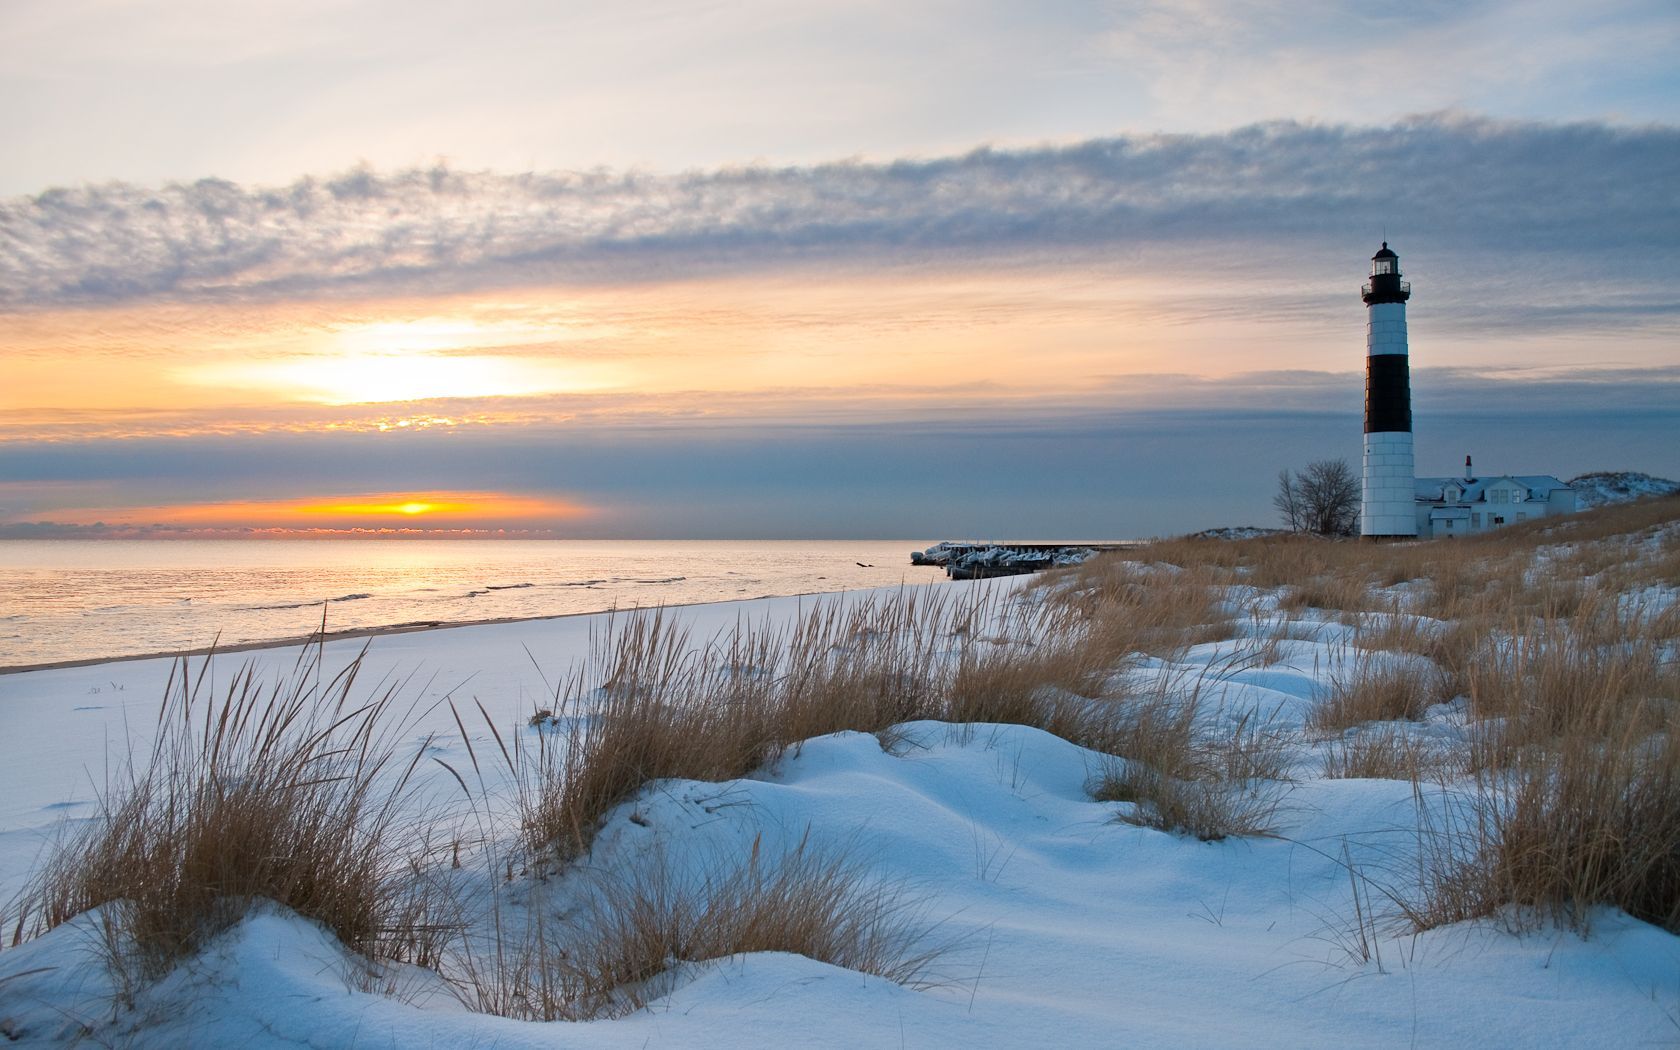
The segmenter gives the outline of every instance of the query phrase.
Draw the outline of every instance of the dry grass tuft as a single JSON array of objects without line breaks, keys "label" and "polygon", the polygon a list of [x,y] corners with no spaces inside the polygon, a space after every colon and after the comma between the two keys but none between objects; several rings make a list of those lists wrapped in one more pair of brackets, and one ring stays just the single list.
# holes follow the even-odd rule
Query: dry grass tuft
[{"label": "dry grass tuft", "polygon": [[887,736],[895,724],[914,719],[1029,725],[1105,754],[1128,755],[1171,780],[1216,778],[1229,785],[1279,774],[1289,761],[1285,744],[1244,724],[1222,741],[1196,731],[1199,682],[1181,702],[1178,683],[1162,682],[1146,696],[1103,696],[1114,667],[1142,654],[1133,645],[1183,646],[1231,625],[1207,581],[1169,573],[1160,606],[1150,605],[1151,585],[1124,570],[1072,600],[957,603],[943,593],[906,591],[888,599],[816,603],[784,631],[745,625],[699,646],[655,612],[616,622],[593,645],[591,661],[577,672],[557,707],[571,732],[562,740],[543,733],[514,747],[507,759],[519,775],[527,843],[532,852],[564,863],[586,852],[606,815],[651,781],[670,778],[718,780],[743,776],[814,736],[847,729]]},{"label": "dry grass tuft", "polygon": [[[1054,575],[1046,584],[1051,604],[1070,610],[1082,625],[1082,644],[1089,662],[1110,668],[1141,655],[1162,656],[1182,650],[1185,646],[1232,637],[1236,629],[1231,614],[1224,606],[1225,589],[1215,567],[1202,564],[1187,570],[1166,560],[1143,562],[1116,553]],[[1142,550],[1156,551],[1156,545]]]},{"label": "dry grass tuft", "polygon": [[1315,576],[1289,586],[1279,604],[1282,610],[1296,612],[1308,609],[1351,611],[1367,609],[1372,603],[1370,582],[1361,574],[1344,570],[1335,573]]},{"label": "dry grass tuft", "polygon": [[1388,727],[1351,734],[1327,745],[1322,758],[1322,775],[1334,779],[1386,779],[1418,782],[1426,777],[1446,774],[1451,770],[1453,756],[1414,737]]},{"label": "dry grass tuft", "polygon": [[1074,691],[1099,685],[1103,669],[1084,644],[1086,624],[1069,610],[1030,603],[1001,610],[994,601],[958,602],[947,592],[905,590],[887,598],[815,602],[786,628],[746,624],[699,646],[657,612],[616,620],[601,634],[555,706],[570,731],[562,740],[539,732],[535,744],[519,743],[506,758],[519,774],[525,832],[530,849],[566,861],[587,851],[605,815],[651,781],[672,778],[718,781],[743,776],[810,738],[844,730],[883,734],[904,721],[1003,722],[1039,727],[1086,746],[1101,747],[1113,737],[1111,708]]},{"label": "dry grass tuft", "polygon": [[475,1010],[528,1020],[583,1020],[622,1016],[641,1008],[667,990],[674,967],[751,952],[789,952],[907,985],[918,986],[946,946],[932,941],[922,902],[899,884],[875,880],[853,852],[815,847],[807,838],[776,859],[765,858],[756,838],[745,860],[684,866],[655,853],[629,867],[594,872],[577,915],[563,920],[544,919],[539,910],[514,944],[499,944],[495,964],[458,967],[457,987],[464,1002]]},{"label": "dry grass tuft", "polygon": [[1625,614],[1610,595],[1587,599],[1592,609],[1573,620],[1542,620],[1516,626],[1496,636],[1466,674],[1473,715],[1492,721],[1482,741],[1489,756],[1510,755],[1531,748],[1556,748],[1578,739],[1617,740],[1660,729],[1660,708],[1650,702],[1680,703],[1680,671],[1667,644],[1647,631],[1654,622]]},{"label": "dry grass tuft", "polygon": [[637,1007],[643,1004],[633,991],[676,962],[696,962],[748,952],[787,952],[905,984],[915,984],[936,954],[922,946],[927,939],[917,902],[898,885],[871,880],[864,865],[844,852],[819,849],[805,840],[777,860],[763,858],[756,838],[746,861],[691,878],[674,872],[670,865],[647,865],[601,885],[591,905],[582,962],[600,1006]]},{"label": "dry grass tuft", "polygon": [[1490,845],[1483,898],[1551,912],[1557,918],[1585,927],[1592,905],[1610,905],[1674,932],[1680,932],[1680,746],[1671,730],[1661,742],[1572,740],[1554,755],[1504,782],[1488,785],[1487,804],[1498,806],[1498,836]]},{"label": "dry grass tuft", "polygon": [[255,682],[250,664],[237,673],[219,702],[204,694],[208,657],[195,678],[184,658],[171,676],[150,755],[100,799],[100,811],[83,830],[59,842],[25,894],[24,912],[39,934],[95,907],[104,907],[114,970],[126,985],[159,976],[214,935],[238,922],[260,900],[271,900],[325,925],[348,947],[371,956],[430,962],[439,934],[425,921],[425,909],[408,887],[399,843],[407,785],[425,745],[399,763],[391,690],[364,702],[351,700],[360,657],[324,684],[318,677],[321,648],[308,646],[287,680],[266,689]]},{"label": "dry grass tuft", "polygon": [[1284,782],[1290,780],[1297,750],[1289,734],[1260,725],[1251,716],[1244,719],[1223,739],[1218,741],[1212,750],[1216,760],[1218,777],[1228,782],[1264,781]]},{"label": "dry grass tuft", "polygon": [[1427,829],[1422,898],[1407,904],[1407,915],[1419,928],[1503,912],[1513,923],[1548,918],[1585,930],[1595,906],[1614,907],[1680,933],[1680,674],[1668,644],[1644,631],[1645,619],[1622,619],[1617,629],[1602,618],[1622,615],[1597,595],[1589,595],[1577,621],[1542,620],[1496,640],[1471,677],[1472,711],[1480,716],[1468,755],[1475,781],[1456,818]]},{"label": "dry grass tuft", "polygon": [[1478,775],[1472,792],[1436,824],[1424,819],[1419,897],[1401,902],[1404,915],[1419,929],[1498,914],[1518,928],[1546,919],[1588,931],[1594,907],[1609,906],[1680,934],[1680,747],[1672,725],[1660,740],[1620,741],[1586,738],[1571,739],[1558,750],[1533,754],[1520,768]]},{"label": "dry grass tuft", "polygon": [[1313,707],[1308,719],[1308,727],[1319,732],[1335,732],[1369,722],[1415,720],[1420,719],[1427,708],[1442,699],[1439,673],[1415,660],[1382,659],[1361,651],[1350,671],[1331,675],[1330,694]]},{"label": "dry grass tuft", "polygon": [[1262,836],[1272,834],[1281,797],[1276,790],[1264,784],[1194,779],[1179,779],[1138,764],[1113,764],[1100,775],[1091,790],[1097,800],[1133,803],[1133,807],[1117,816],[1123,822],[1186,835],[1205,841],[1216,841],[1235,836]]},{"label": "dry grass tuft", "polygon": [[[1419,717],[1430,703],[1463,695],[1471,722],[1466,745],[1438,751],[1395,729],[1366,728],[1326,746],[1323,762],[1326,776],[1472,777],[1473,790],[1452,821],[1423,826],[1424,892],[1405,909],[1419,927],[1494,912],[1511,905],[1582,924],[1589,908],[1606,903],[1674,929],[1680,905],[1678,798],[1680,683],[1672,644],[1680,632],[1680,608],[1659,590],[1680,583],[1680,497],[1531,522],[1461,540],[1375,546],[1282,538],[1241,542],[1173,541],[1118,553],[1067,577],[1066,592],[1094,604],[1099,597],[1140,605],[1148,601],[1126,593],[1164,583],[1183,594],[1251,587],[1274,593],[1280,609],[1320,609],[1357,625],[1353,644],[1363,649],[1413,655],[1412,663],[1361,659],[1310,719],[1320,732]],[[1096,788],[1104,797],[1136,802],[1136,819],[1160,826],[1219,830],[1197,816],[1222,779],[1203,770],[1208,747],[1182,712],[1163,707],[1138,711],[1118,752],[1138,759],[1107,774]],[[1163,653],[1194,640],[1180,618],[1155,638],[1121,632],[1113,652]]]},{"label": "dry grass tuft", "polygon": [[562,861],[585,851],[605,814],[651,781],[665,778],[724,779],[742,775],[764,761],[772,750],[762,711],[749,700],[764,695],[764,668],[753,660],[768,644],[762,637],[740,638],[726,667],[702,659],[689,643],[687,633],[658,612],[610,622],[607,634],[593,643],[593,666],[605,666],[604,683],[589,696],[574,682],[574,700],[556,706],[570,715],[571,731],[560,738],[538,731],[534,755],[521,743],[513,762],[521,789],[523,828],[533,854],[556,849]]},{"label": "dry grass tuft", "polygon": [[1250,718],[1222,731],[1209,727],[1202,713],[1204,678],[1185,681],[1183,676],[1156,677],[1146,692],[1117,701],[1116,733],[1109,753],[1125,757],[1104,764],[1089,789],[1096,800],[1134,803],[1117,818],[1125,822],[1213,841],[1233,836],[1270,835],[1283,796],[1277,782],[1285,779],[1293,756],[1283,737],[1257,728]]}]

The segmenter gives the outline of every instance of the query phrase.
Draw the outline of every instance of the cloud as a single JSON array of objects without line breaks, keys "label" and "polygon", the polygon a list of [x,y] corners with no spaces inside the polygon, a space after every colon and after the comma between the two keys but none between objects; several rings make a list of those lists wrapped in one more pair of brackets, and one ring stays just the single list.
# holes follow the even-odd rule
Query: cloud
[{"label": "cloud", "polygon": [[1128,0],[1124,3],[1025,4],[1012,0],[904,4],[877,0],[733,0],[729,4],[649,0],[481,0],[469,9],[436,0],[296,0],[281,4],[230,4],[213,0],[9,0],[0,6],[0,64],[10,105],[0,105],[0,138],[7,148],[0,184],[8,194],[100,175],[148,182],[211,173],[253,182],[331,170],[360,157],[388,169],[444,156],[498,171],[648,164],[667,170],[763,157],[799,164],[855,154],[874,159],[938,155],[984,141],[1020,147],[1140,129],[1210,132],[1275,118],[1374,123],[1451,107],[1510,118],[1675,120],[1680,82],[1673,59],[1680,25],[1672,0],[1415,0],[1406,4],[1311,0]]},{"label": "cloud", "polygon": [[646,282],[803,268],[1050,266],[1081,259],[1143,275],[1174,272],[1229,273],[1235,289],[1254,296],[1269,278],[1286,301],[1303,274],[1345,273],[1350,251],[1367,252],[1384,223],[1406,249],[1452,259],[1443,269],[1475,283],[1455,300],[1466,310],[1534,304],[1556,316],[1673,316],[1670,276],[1680,261],[1680,128],[1524,123],[1435,114],[1380,128],[1272,122],[1222,134],[1133,136],[1013,151],[983,149],[942,159],[782,168],[735,168],[671,175],[610,172],[503,174],[434,168],[385,173],[364,169],[264,189],[211,179],[152,188],[118,182],[60,189],[0,202],[0,305],[15,309],[175,300],[276,299],[375,292],[423,293],[558,282]]}]

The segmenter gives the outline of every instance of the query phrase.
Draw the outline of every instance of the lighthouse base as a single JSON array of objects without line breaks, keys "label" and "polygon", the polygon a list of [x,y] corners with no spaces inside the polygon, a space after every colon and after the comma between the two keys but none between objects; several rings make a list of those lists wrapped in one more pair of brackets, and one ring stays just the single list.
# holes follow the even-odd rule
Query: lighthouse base
[{"label": "lighthouse base", "polygon": [[1361,520],[1361,537],[1374,539],[1416,539],[1417,531],[1412,434],[1408,431],[1366,433],[1364,445]]}]

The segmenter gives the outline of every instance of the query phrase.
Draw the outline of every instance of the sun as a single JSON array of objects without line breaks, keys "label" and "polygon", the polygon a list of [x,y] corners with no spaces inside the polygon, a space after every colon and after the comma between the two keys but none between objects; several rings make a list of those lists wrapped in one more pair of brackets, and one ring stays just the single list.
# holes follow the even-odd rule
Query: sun
[{"label": "sun", "polygon": [[406,515],[416,515],[425,513],[433,508],[433,504],[422,502],[408,502],[396,506],[395,509],[399,512]]}]

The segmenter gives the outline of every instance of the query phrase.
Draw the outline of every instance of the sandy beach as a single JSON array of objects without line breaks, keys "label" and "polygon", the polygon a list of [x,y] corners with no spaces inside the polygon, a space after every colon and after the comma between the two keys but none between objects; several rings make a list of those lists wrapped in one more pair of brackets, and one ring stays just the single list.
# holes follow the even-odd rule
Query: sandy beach
[{"label": "sandy beach", "polygon": [[[200,658],[215,654],[234,654],[270,650],[294,649],[302,645],[372,639],[403,634],[586,617],[628,615],[636,611],[637,606],[627,606],[617,610],[557,613],[551,615],[496,617],[455,621],[426,621],[327,631],[274,639],[195,648],[172,652],[160,652],[0,666],[0,676],[49,670],[93,667],[138,661],[177,660],[183,657]],[[679,602],[661,603],[656,607],[673,609],[715,605],[725,607],[772,599],[767,596],[719,602]],[[846,592],[812,590],[774,597],[802,599]],[[905,586],[927,586],[923,582]]]},{"label": "sandy beach", "polygon": [[[130,755],[149,747],[161,698],[182,653],[81,662],[42,668],[17,668],[0,675],[0,735],[32,760],[0,763],[0,901],[12,897],[43,842],[63,816],[86,812],[97,789]],[[434,707],[451,697],[483,703],[501,723],[517,725],[539,707],[553,707],[555,686],[567,670],[586,655],[591,637],[633,610],[427,627],[399,627],[332,633],[325,639],[323,673],[330,677],[367,648],[361,676],[366,683],[404,681],[406,698],[431,711],[411,728],[416,740],[428,733],[455,733],[451,715]],[[698,641],[728,630],[741,618],[789,618],[814,601],[851,601],[898,592],[897,587],[830,595],[812,594],[675,607]],[[222,647],[206,665],[203,652],[187,654],[193,676],[205,672],[212,689],[247,664],[271,679],[295,665],[307,640]],[[1011,580],[953,585],[970,589],[994,588]]]}]

